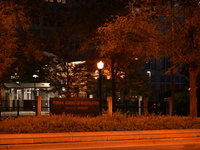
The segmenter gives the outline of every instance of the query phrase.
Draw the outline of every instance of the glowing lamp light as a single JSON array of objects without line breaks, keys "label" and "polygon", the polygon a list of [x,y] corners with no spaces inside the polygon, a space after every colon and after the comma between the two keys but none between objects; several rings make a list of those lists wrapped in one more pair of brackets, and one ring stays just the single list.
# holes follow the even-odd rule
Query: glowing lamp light
[{"label": "glowing lamp light", "polygon": [[99,70],[103,69],[104,65],[105,64],[101,61],[100,60],[97,64],[97,66]]},{"label": "glowing lamp light", "polygon": [[33,78],[37,78],[39,76],[35,74],[34,73]]}]

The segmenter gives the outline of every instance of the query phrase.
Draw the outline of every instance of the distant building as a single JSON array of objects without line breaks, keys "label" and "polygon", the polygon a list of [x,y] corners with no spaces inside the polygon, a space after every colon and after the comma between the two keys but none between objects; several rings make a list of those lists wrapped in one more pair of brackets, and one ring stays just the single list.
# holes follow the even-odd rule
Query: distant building
[{"label": "distant building", "polygon": [[[144,74],[148,74],[150,79],[150,84],[152,84],[151,91],[150,101],[153,100],[159,101],[163,101],[166,97],[171,91],[172,82],[170,71],[168,70],[171,66],[171,64],[167,58],[163,58],[158,60],[153,60],[149,62],[146,62],[145,67],[142,71]],[[175,75],[175,90],[184,90],[188,88],[186,85],[187,81],[188,83],[188,78],[184,75],[179,72],[176,72]],[[166,73],[167,72],[169,73]]]},{"label": "distant building", "polygon": [[42,107],[46,108],[46,110],[49,110],[50,105],[49,101],[50,97],[55,97],[57,96],[56,93],[46,91],[51,90],[50,84],[48,83],[18,83],[20,84],[12,83],[4,83],[5,89],[4,87],[2,106],[11,110],[16,109],[17,105],[17,100],[19,100],[19,104],[20,110],[33,110],[35,106],[35,97],[37,96],[41,96],[42,98]]},{"label": "distant building", "polygon": [[[150,99],[148,100],[155,100],[157,101],[164,100],[168,94],[166,93],[170,93],[171,89],[171,74],[166,74],[166,73],[171,66],[171,64],[167,58],[161,58],[163,59],[155,60],[151,60],[150,62],[146,62],[144,69],[141,72],[145,73],[143,74],[148,74],[150,78],[150,83],[152,84],[151,91]],[[69,7],[73,5],[80,6],[77,4],[84,3],[84,1],[78,0],[43,0],[45,1],[49,4],[49,8],[44,11],[50,12],[48,11],[58,12],[59,15],[59,13],[61,8],[65,8]],[[178,90],[183,89],[187,89],[186,85],[187,81],[188,80],[186,76],[178,72],[176,73],[175,74],[175,89]],[[45,22],[43,19],[43,23],[42,25],[48,30],[55,30],[54,27],[58,27],[58,24],[49,25],[45,24]],[[40,30],[41,28],[41,26],[33,26],[32,29],[37,33],[42,34]],[[58,2],[56,3],[60,5],[56,5],[52,2]],[[48,16],[44,16],[44,18],[48,19]],[[74,47],[76,47],[76,42],[73,44],[75,44]],[[95,0],[91,0],[91,2],[93,1]],[[74,6],[73,9],[75,9]]]}]

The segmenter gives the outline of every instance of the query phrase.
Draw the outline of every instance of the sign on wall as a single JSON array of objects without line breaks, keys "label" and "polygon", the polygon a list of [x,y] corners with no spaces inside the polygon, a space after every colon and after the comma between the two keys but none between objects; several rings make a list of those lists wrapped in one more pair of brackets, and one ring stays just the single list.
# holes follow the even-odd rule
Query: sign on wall
[{"label": "sign on wall", "polygon": [[63,113],[67,114],[71,114],[81,116],[95,116],[99,115],[100,111],[99,104],[99,99],[97,98],[51,98],[51,104],[50,109],[52,114],[61,114]]}]

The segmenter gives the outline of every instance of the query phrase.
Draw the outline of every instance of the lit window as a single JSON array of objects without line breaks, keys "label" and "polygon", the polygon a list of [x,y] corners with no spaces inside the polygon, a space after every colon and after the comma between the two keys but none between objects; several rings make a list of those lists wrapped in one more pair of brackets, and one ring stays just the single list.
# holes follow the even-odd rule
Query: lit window
[{"label": "lit window", "polygon": [[30,88],[25,88],[24,91],[24,99],[26,100],[30,100],[31,99],[32,89]]}]

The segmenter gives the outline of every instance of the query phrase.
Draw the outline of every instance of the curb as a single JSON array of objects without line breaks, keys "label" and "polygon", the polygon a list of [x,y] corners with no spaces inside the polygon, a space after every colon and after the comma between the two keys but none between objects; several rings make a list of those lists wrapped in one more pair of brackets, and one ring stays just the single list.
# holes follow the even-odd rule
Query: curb
[{"label": "curb", "polygon": [[177,146],[180,148],[181,145],[192,145],[197,148],[198,146],[200,149],[200,138],[198,137],[194,138],[180,138],[176,139],[172,138],[166,139],[159,139],[139,140],[131,140],[111,141],[100,141],[94,142],[96,141],[90,142],[79,142],[59,143],[52,143],[32,144],[26,144],[6,145],[0,145],[0,150],[56,150],[68,150],[87,149],[99,149],[97,148],[104,149],[110,149],[108,148],[114,149],[120,147],[126,149],[126,147],[130,147],[138,149],[137,147],[142,147],[149,150],[151,149],[151,146],[161,146],[165,147],[169,145],[172,146]]},{"label": "curb", "polygon": [[51,143],[65,143],[86,142],[95,142],[100,141],[98,142],[105,141],[103,142],[109,141],[130,140],[140,141],[141,140],[157,140],[161,139],[165,140],[165,139],[169,140],[173,138],[179,139],[188,138],[196,138],[200,143],[200,129],[185,129],[181,130],[158,130],[136,131],[121,131],[99,132],[81,132],[59,133],[44,133],[22,134],[1,134],[0,139],[0,145],[7,145],[26,144],[30,144]]}]

